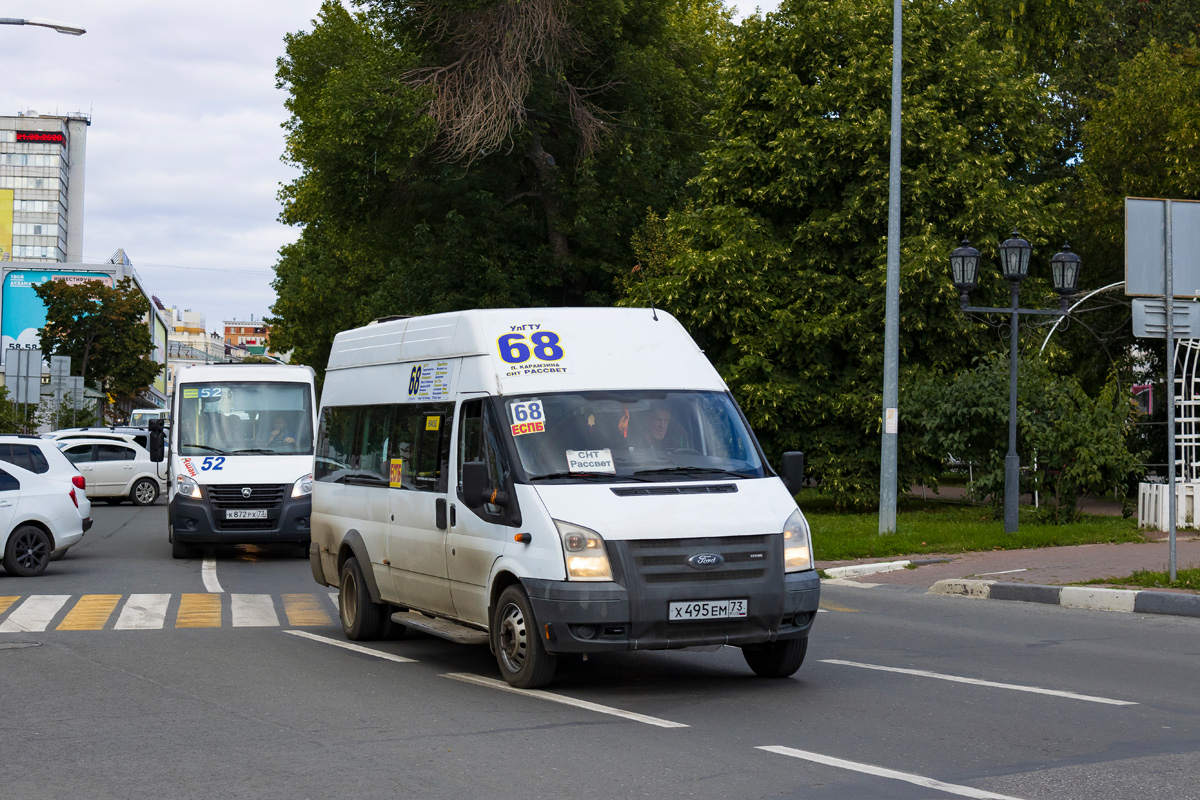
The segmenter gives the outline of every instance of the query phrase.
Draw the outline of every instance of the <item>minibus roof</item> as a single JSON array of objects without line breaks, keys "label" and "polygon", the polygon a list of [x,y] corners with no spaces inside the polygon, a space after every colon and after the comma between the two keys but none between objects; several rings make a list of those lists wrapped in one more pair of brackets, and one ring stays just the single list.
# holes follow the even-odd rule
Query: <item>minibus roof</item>
[{"label": "minibus roof", "polygon": [[377,365],[444,360],[473,356],[487,356],[495,371],[497,394],[554,391],[581,391],[620,388],[726,390],[725,384],[694,341],[672,315],[648,308],[537,308],[472,310],[378,322],[336,334],[327,368],[328,372]]}]

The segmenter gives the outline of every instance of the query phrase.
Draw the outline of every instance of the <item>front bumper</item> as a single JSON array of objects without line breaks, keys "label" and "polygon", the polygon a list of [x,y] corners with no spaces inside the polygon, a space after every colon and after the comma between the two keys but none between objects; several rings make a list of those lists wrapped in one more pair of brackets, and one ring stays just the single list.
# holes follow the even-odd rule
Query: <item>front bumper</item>
[{"label": "front bumper", "polygon": [[[739,586],[736,582],[724,582],[719,593],[728,598],[748,598],[750,610],[746,618],[673,622],[667,621],[668,599],[638,597],[640,592],[631,593],[619,583],[593,583],[524,579],[523,584],[529,597],[546,650],[551,653],[580,653],[648,649],[674,649],[695,646],[754,644],[808,637],[819,605],[820,582],[815,570],[784,574],[781,587],[774,591],[764,591],[761,582]],[[696,598],[678,596],[675,601]]]},{"label": "front bumper", "polygon": [[311,495],[293,498],[286,494],[276,506],[268,509],[268,518],[254,527],[235,527],[226,521],[223,509],[214,509],[207,493],[198,499],[176,494],[168,503],[168,520],[173,539],[183,544],[263,544],[308,542],[310,537]]}]

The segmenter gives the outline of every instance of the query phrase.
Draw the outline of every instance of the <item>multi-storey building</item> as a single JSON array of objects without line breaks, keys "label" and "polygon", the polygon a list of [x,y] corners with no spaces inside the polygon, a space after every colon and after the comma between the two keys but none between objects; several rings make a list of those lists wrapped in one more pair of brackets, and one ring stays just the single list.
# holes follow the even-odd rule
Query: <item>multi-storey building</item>
[{"label": "multi-storey building", "polygon": [[17,116],[0,116],[0,261],[82,262],[82,252],[86,137],[91,118],[79,113],[63,116],[48,116],[29,111]]}]

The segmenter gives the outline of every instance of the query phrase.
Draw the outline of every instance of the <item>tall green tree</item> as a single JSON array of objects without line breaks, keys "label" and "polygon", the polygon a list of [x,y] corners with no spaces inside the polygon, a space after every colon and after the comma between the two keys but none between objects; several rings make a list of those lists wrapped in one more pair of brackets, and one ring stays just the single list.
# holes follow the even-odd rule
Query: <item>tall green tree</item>
[{"label": "tall green tree", "polygon": [[[656,302],[677,315],[721,370],[772,457],[789,448],[806,451],[811,475],[846,503],[869,504],[878,496],[890,126],[891,4],[885,0],[783,0],[778,13],[742,24],[718,87],[720,105],[709,120],[718,136],[695,183],[696,205],[658,222],[652,216],[641,236],[643,282],[628,282],[626,303]],[[1050,92],[1010,48],[990,43],[965,4],[915,0],[905,6],[903,170],[901,264],[901,389],[921,370],[958,368],[989,346],[980,326],[961,317],[948,274],[948,253],[966,233],[987,253],[1016,225],[1038,245],[1055,232],[1057,186],[1045,174],[1054,164],[1058,133],[1044,111]],[[900,481],[915,480],[935,468],[935,461],[901,422]],[[1007,302],[997,271],[985,265],[977,302]],[[1047,295],[1045,282],[1032,281],[1025,302]]]},{"label": "tall green tree", "polygon": [[352,14],[336,1],[324,4],[311,32],[289,35],[278,74],[291,113],[285,158],[301,168],[301,176],[281,192],[283,222],[303,227],[300,240],[282,250],[277,271],[272,340],[296,351],[297,360],[321,367],[335,332],[386,314],[418,314],[470,307],[609,303],[615,298],[614,279],[633,265],[630,237],[648,207],[664,212],[676,206],[701,162],[719,53],[732,26],[718,0],[504,0],[392,2],[379,0]]},{"label": "tall green tree", "polygon": [[73,284],[57,280],[44,281],[34,289],[46,307],[47,321],[40,333],[41,350],[48,355],[62,355],[71,357],[72,372],[83,377],[85,382],[114,397],[122,407],[129,407],[138,395],[146,391],[163,367],[151,359],[153,344],[146,318],[150,310],[149,302],[129,278],[123,278],[112,288],[97,280]]}]

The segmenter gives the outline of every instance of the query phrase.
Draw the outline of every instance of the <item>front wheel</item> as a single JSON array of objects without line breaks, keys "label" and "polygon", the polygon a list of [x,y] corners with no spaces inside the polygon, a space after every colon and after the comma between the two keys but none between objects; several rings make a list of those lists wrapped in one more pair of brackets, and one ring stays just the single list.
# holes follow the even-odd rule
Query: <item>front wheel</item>
[{"label": "front wheel", "polygon": [[743,654],[746,662],[758,676],[768,678],[785,678],[794,674],[803,663],[807,651],[808,637],[777,642],[743,646]]},{"label": "front wheel", "polygon": [[11,532],[3,556],[3,564],[6,571],[11,575],[19,577],[32,577],[44,572],[50,560],[51,552],[50,538],[43,529],[30,525],[21,525]]},{"label": "front wheel", "polygon": [[146,506],[151,505],[157,500],[159,493],[159,488],[155,481],[148,478],[142,478],[135,483],[130,494],[130,498],[137,506]]},{"label": "front wheel", "polygon": [[501,673],[508,683],[517,688],[538,688],[551,682],[557,666],[557,657],[547,652],[542,644],[530,602],[524,589],[514,584],[502,592],[494,609],[491,624],[493,647]]}]

